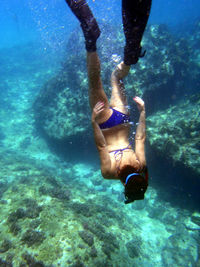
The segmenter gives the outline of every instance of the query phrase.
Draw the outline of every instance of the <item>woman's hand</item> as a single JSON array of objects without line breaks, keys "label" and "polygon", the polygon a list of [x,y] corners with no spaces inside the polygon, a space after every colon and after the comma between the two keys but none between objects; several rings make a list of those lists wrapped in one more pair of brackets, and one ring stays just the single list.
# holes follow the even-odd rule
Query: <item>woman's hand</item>
[{"label": "woman's hand", "polygon": [[140,112],[145,110],[145,104],[143,100],[139,97],[135,96],[137,97],[134,97],[133,99],[137,104],[138,109]]},{"label": "woman's hand", "polygon": [[94,107],[92,113],[92,119],[91,117],[92,122],[96,121],[96,119],[100,113],[104,110],[104,102],[99,102],[101,101],[97,102],[97,103]]}]

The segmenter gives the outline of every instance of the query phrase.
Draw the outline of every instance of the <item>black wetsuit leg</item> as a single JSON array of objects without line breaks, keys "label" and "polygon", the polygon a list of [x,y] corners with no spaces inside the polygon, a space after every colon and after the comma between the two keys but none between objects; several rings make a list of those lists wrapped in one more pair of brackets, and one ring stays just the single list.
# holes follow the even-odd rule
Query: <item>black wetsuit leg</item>
[{"label": "black wetsuit leg", "polygon": [[136,64],[139,58],[140,57],[144,56],[144,52],[142,56],[141,53],[141,42],[142,38],[146,25],[147,24],[150,12],[152,0],[122,0],[122,12],[123,26],[125,37],[126,43],[124,49],[124,63],[128,65],[135,64]]},{"label": "black wetsuit leg", "polygon": [[96,51],[96,42],[98,38],[100,35],[100,30],[96,21],[86,1],[87,0],[65,0],[66,2],[69,6],[72,11],[78,19],[80,22],[81,28],[82,28],[85,39],[86,49],[88,52],[92,52]]}]

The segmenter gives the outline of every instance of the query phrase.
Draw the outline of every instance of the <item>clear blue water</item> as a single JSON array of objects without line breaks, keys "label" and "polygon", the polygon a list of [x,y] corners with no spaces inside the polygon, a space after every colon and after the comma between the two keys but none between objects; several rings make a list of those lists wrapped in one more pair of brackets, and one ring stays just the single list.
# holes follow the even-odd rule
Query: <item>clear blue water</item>
[{"label": "clear blue water", "polygon": [[[2,0],[0,10],[0,47],[10,47],[16,44],[18,44],[41,38],[52,46],[60,44],[62,45],[63,39],[73,29],[77,22],[63,0],[54,1],[30,1],[21,0],[23,1],[12,0],[11,2]],[[153,0],[151,15],[149,23],[163,23],[169,25],[172,29],[176,30],[177,27],[184,31],[185,28],[187,28],[193,24],[199,16],[199,10],[200,4],[198,0],[189,1],[187,0],[177,1],[169,0],[171,1]],[[100,20],[104,19],[108,21],[121,22],[120,0],[107,1],[97,0],[94,2],[90,0],[91,7],[97,18]]]},{"label": "clear blue water", "polygon": [[[105,181],[100,177],[98,157],[93,143],[88,142],[82,150],[80,139],[78,146],[71,141],[63,159],[53,145],[49,148],[43,136],[36,130],[33,113],[33,104],[44,84],[57,74],[66,58],[66,44],[73,30],[77,28],[78,23],[69,9],[64,0],[39,1],[33,0],[1,0],[0,11],[0,76],[1,80],[0,89],[0,156],[1,171],[0,182],[0,214],[3,218],[0,223],[0,231],[3,240],[11,240],[14,244],[13,248],[4,253],[0,259],[0,267],[9,256],[10,250],[14,256],[13,266],[20,266],[17,258],[19,251],[15,250],[16,244],[20,244],[23,252],[27,251],[39,261],[37,247],[30,247],[24,244],[21,236],[31,224],[29,219],[17,221],[22,229],[20,234],[12,236],[12,231],[7,229],[7,218],[19,208],[23,208],[27,198],[31,198],[37,201],[39,205],[44,205],[44,210],[40,217],[42,223],[36,231],[43,231],[51,239],[41,248],[43,255],[48,249],[47,245],[52,242],[54,248],[66,249],[63,255],[70,255],[67,262],[60,260],[62,253],[57,255],[52,261],[43,261],[54,266],[90,266],[105,266],[124,267],[128,266],[191,267],[199,266],[200,218],[200,214],[194,216],[193,212],[199,211],[199,192],[200,184],[198,175],[192,173],[190,178],[190,171],[182,165],[174,168],[173,163],[169,169],[168,158],[165,151],[156,166],[154,156],[147,147],[147,159],[150,164],[150,187],[148,195],[144,202],[128,207],[123,204],[120,185],[112,181]],[[166,24],[173,35],[179,38],[192,38],[190,31],[200,19],[200,0],[153,0],[149,24]],[[92,258],[94,265],[88,264],[88,245],[79,244],[81,238],[77,233],[84,229],[95,235],[92,229],[88,230],[86,224],[93,229],[97,226],[96,221],[101,223],[108,236],[104,235],[105,241],[112,240],[117,248],[101,246],[103,251],[110,251],[114,255],[106,261],[101,261],[102,254],[96,258]],[[94,15],[100,23],[109,23],[117,27],[121,27],[121,0],[88,0]],[[188,78],[183,85],[183,91],[173,93],[171,106],[175,107],[180,98],[186,103],[189,96],[198,92],[199,84],[198,79],[200,71],[199,41],[192,47],[197,50],[195,61],[195,83]],[[194,158],[199,148],[198,134],[188,132],[186,143],[190,144],[190,140],[197,139],[197,147],[190,147],[194,169],[199,167]],[[88,96],[78,90],[73,93],[75,104],[78,111],[76,99]],[[157,104],[155,94],[147,103],[150,108]],[[64,201],[70,187],[70,205]],[[100,248],[102,240],[97,234],[95,241]],[[199,110],[191,109],[196,115],[195,119],[199,120]],[[82,259],[85,265],[78,264],[79,251]],[[112,235],[117,235],[119,247],[115,243]],[[183,60],[178,67],[185,64],[189,66],[190,56],[188,62]],[[130,244],[131,241],[139,247],[139,251]],[[165,103],[161,95],[159,103]],[[93,213],[94,217],[87,214],[88,210]],[[70,238],[65,244],[65,239],[68,234]],[[66,150],[62,145],[56,149]],[[177,84],[181,82],[177,74]],[[47,258],[51,259],[51,249]],[[61,233],[59,237],[54,238],[57,233]],[[3,246],[0,242],[0,253]],[[85,119],[84,126],[89,123]],[[183,54],[186,52],[183,44]],[[163,51],[158,46],[158,52]],[[45,190],[51,192],[45,195]],[[50,184],[53,190],[48,189]],[[81,106],[83,114],[85,109]],[[161,126],[155,125],[159,130]],[[182,128],[186,125],[178,125]],[[191,224],[196,220],[197,224]],[[70,86],[73,86],[73,79]]]}]

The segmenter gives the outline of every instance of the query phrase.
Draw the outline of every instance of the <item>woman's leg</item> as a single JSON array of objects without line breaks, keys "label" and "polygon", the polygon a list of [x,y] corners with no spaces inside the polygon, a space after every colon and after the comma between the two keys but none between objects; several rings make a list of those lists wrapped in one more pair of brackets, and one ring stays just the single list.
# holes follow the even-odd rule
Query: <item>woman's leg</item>
[{"label": "woman's leg", "polygon": [[104,102],[105,107],[98,117],[98,122],[100,123],[108,119],[112,112],[109,108],[109,103],[106,95],[103,89],[102,83],[100,75],[100,61],[97,53],[96,52],[96,41],[100,35],[100,31],[97,23],[86,1],[87,0],[66,0],[67,3],[71,10],[78,19],[80,23],[85,39],[86,48],[87,52],[87,65],[88,71],[89,87],[89,91],[90,105],[92,110],[98,101]]},{"label": "woman's leg", "polygon": [[126,96],[125,91],[124,84],[122,79],[128,75],[130,68],[130,66],[125,65],[122,61],[116,68],[113,72],[111,76],[111,81],[112,91],[110,103],[110,106],[121,112],[125,114],[129,114],[128,105]]},{"label": "woman's leg", "polygon": [[97,102],[101,101],[104,102],[104,106],[105,108],[101,113],[99,117],[99,123],[100,123],[108,119],[112,112],[109,108],[109,102],[105,93],[103,89],[100,73],[101,72],[100,65],[100,61],[97,52],[87,52],[87,67],[88,71],[89,87],[89,93],[90,103],[91,109],[93,109]]}]

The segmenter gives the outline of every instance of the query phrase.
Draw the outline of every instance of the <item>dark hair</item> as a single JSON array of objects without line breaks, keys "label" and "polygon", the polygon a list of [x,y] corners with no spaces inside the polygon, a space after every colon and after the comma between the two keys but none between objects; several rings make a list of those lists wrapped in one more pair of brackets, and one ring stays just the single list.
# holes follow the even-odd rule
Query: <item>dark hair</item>
[{"label": "dark hair", "polygon": [[129,174],[134,173],[138,172],[137,171],[133,166],[129,165],[126,165],[124,166],[119,170],[118,175],[120,179],[124,184],[126,179],[126,178]]},{"label": "dark hair", "polygon": [[[126,204],[135,201],[133,200],[137,200],[144,199],[144,195],[146,191],[148,186],[148,182],[143,175],[142,175],[133,167],[129,165],[126,165],[120,170],[118,176],[119,174],[120,179],[125,185],[125,190],[124,192],[126,200],[125,202]],[[131,173],[138,173],[138,175],[135,175],[130,178],[127,182],[127,184],[125,184],[126,179],[129,174],[133,174]]]}]

